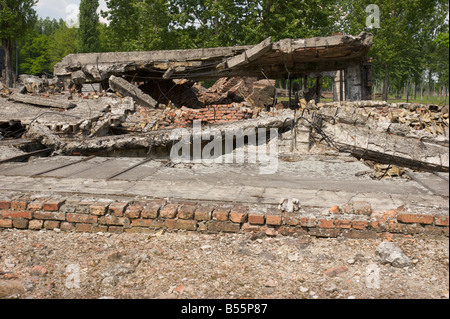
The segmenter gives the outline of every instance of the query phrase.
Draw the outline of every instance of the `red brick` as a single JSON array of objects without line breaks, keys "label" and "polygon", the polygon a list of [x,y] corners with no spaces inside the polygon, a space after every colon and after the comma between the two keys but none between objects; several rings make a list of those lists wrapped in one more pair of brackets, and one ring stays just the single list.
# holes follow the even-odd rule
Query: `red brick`
[{"label": "red brick", "polygon": [[110,203],[106,203],[98,202],[99,203],[95,203],[89,206],[89,213],[93,215],[99,216],[103,216],[107,213],[108,209]]},{"label": "red brick", "polygon": [[125,214],[125,216],[131,219],[136,219],[140,218],[141,213],[145,206],[143,205],[145,204],[135,203],[134,204],[130,204],[126,209]]},{"label": "red brick", "polygon": [[402,213],[398,214],[397,219],[399,222],[406,223],[414,223],[427,224],[429,225],[433,223],[434,219],[435,218],[431,215],[427,215],[408,213]]},{"label": "red brick", "polygon": [[16,199],[11,201],[11,209],[14,210],[26,210],[27,206],[29,202],[28,200],[24,199]]},{"label": "red brick", "polygon": [[75,231],[78,232],[91,232],[92,230],[92,224],[86,224],[79,223],[75,224]]},{"label": "red brick", "polygon": [[52,221],[48,220],[44,222],[44,228],[49,230],[53,230],[54,229],[59,228],[60,224],[60,222],[56,221]]},{"label": "red brick", "polygon": [[186,220],[190,220],[194,218],[194,216],[196,209],[196,205],[192,205],[181,205],[178,210],[178,218],[181,219]]},{"label": "red brick", "polygon": [[283,218],[283,222],[288,225],[291,226],[296,226],[300,224],[300,218],[298,216],[288,215],[284,215]]},{"label": "red brick", "polygon": [[58,211],[63,204],[64,204],[65,200],[59,199],[48,199],[44,200],[42,208],[45,211],[50,211],[55,212],[53,211]]},{"label": "red brick", "polygon": [[[61,222],[61,223],[60,227],[61,231],[71,231],[75,228],[75,224],[67,222]],[[36,221],[37,220],[34,220],[29,223]]]},{"label": "red brick", "polygon": [[318,226],[317,225],[317,221],[315,217],[309,217],[305,216],[300,218],[300,223],[302,227],[306,227],[310,228]]},{"label": "red brick", "polygon": [[43,209],[43,204],[42,200],[35,200],[28,204],[28,210],[35,211],[39,211]]},{"label": "red brick", "polygon": [[352,227],[352,222],[351,220],[341,219],[337,219],[335,222],[336,228],[349,229]]},{"label": "red brick", "polygon": [[436,216],[435,219],[435,225],[440,226],[449,226],[449,217],[447,216]]},{"label": "red brick", "polygon": [[[424,232],[429,235],[432,235],[439,236],[447,234],[448,236],[448,227],[435,226],[431,225],[425,225],[424,228]],[[444,231],[447,230],[446,232]]]},{"label": "red brick", "polygon": [[248,222],[253,225],[264,225],[265,223],[265,219],[264,215],[260,214],[249,214],[248,217]]},{"label": "red brick", "polygon": [[160,214],[160,215],[162,218],[173,219],[176,217],[178,209],[178,205],[176,204],[169,204],[167,205],[161,209]]},{"label": "red brick", "polygon": [[43,225],[43,221],[41,220],[31,220],[29,223],[29,227],[27,227],[31,230],[38,230],[42,229]]},{"label": "red brick", "polygon": [[12,221],[13,223],[13,227],[19,229],[27,229],[28,227],[29,221],[26,219],[21,218],[17,219],[13,219]]},{"label": "red brick", "polygon": [[184,230],[188,230],[195,231],[197,228],[197,222],[194,220],[171,219],[170,219],[169,219],[165,221],[167,227],[173,229]]},{"label": "red brick", "polygon": [[228,221],[230,212],[230,208],[220,207],[218,208],[216,208],[213,213],[213,218],[218,221]]},{"label": "red brick", "polygon": [[211,232],[221,232],[234,233],[238,233],[240,230],[240,224],[234,223],[229,221],[225,222],[217,221],[210,221],[207,226],[207,230]]},{"label": "red brick", "polygon": [[277,226],[282,225],[282,218],[281,214],[279,215],[266,215],[266,224],[269,225]]},{"label": "red brick", "polygon": [[368,221],[360,220],[355,220],[352,225],[353,229],[364,230],[369,226],[369,222]]},{"label": "red brick", "polygon": [[246,222],[248,217],[248,207],[242,206],[236,206],[232,208],[232,209],[229,216],[230,221],[241,224]]},{"label": "red brick", "polygon": [[331,229],[334,228],[334,220],[330,219],[319,219],[318,222],[318,227],[321,228]]},{"label": "red brick", "polygon": [[10,219],[0,219],[0,228],[12,228],[12,220]]},{"label": "red brick", "polygon": [[98,217],[93,215],[75,214],[72,214],[70,213],[68,214],[67,215],[67,220],[68,222],[79,223],[83,223],[90,224],[97,223],[98,219]]},{"label": "red brick", "polygon": [[109,226],[108,228],[108,232],[112,233],[119,234],[124,232],[124,228],[119,226]]},{"label": "red brick", "polygon": [[55,212],[34,212],[33,214],[33,218],[37,219],[46,220],[54,220],[65,221],[65,217],[66,219],[65,213]]},{"label": "red brick", "polygon": [[130,224],[130,220],[126,217],[119,217],[111,215],[105,215],[107,216],[103,216],[99,217],[98,222],[99,224],[111,226],[124,226],[128,227]]},{"label": "red brick", "polygon": [[114,215],[118,217],[122,217],[128,204],[129,203],[116,202],[111,204],[110,204],[108,208],[108,212],[109,214]]},{"label": "red brick", "polygon": [[28,219],[32,219],[32,212],[30,211],[16,211],[6,210],[0,213],[1,216],[6,219],[7,218],[12,219],[21,218]]},{"label": "red brick", "polygon": [[243,224],[241,230],[244,232],[251,232],[255,233],[264,232],[267,230],[267,226],[263,225],[252,225],[248,223],[244,223],[246,224]]},{"label": "red brick", "polygon": [[142,218],[146,218],[151,219],[157,218],[160,211],[160,208],[164,206],[166,202],[165,200],[155,200],[150,202],[146,205],[141,213]]},{"label": "red brick", "polygon": [[0,210],[6,210],[10,209],[11,205],[11,201],[9,200],[0,200]]}]

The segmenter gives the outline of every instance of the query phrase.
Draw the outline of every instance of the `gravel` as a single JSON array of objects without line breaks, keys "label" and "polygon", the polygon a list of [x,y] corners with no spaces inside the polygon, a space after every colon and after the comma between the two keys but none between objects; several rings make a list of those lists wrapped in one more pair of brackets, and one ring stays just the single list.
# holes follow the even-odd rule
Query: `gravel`
[{"label": "gravel", "polygon": [[0,230],[0,298],[37,299],[154,299],[328,299],[449,299],[449,238],[403,237],[392,237],[395,244],[414,262],[411,266],[400,268],[384,263],[375,250],[384,240],[359,240],[343,238],[328,239],[305,236],[297,237],[267,237],[248,234],[205,234],[193,232],[159,232],[152,234],[69,233],[65,232],[18,230]]}]

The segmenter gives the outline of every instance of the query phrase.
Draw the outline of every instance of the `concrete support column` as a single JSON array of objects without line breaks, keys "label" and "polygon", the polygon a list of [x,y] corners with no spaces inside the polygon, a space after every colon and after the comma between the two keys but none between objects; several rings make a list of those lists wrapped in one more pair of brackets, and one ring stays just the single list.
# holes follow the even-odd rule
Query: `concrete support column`
[{"label": "concrete support column", "polygon": [[358,101],[364,99],[363,92],[363,85],[362,68],[359,63],[355,63],[350,65],[346,70],[346,100],[351,101]]},{"label": "concrete support column", "polygon": [[333,98],[334,102],[344,101],[345,99],[345,80],[344,78],[345,74],[344,70],[340,70],[336,72],[335,71],[335,75],[333,89]]}]

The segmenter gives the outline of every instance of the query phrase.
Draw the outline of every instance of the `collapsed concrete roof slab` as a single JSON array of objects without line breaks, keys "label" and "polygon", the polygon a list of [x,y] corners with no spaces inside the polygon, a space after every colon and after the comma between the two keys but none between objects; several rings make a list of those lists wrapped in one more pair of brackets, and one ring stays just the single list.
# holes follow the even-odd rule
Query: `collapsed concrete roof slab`
[{"label": "collapsed concrete roof slab", "polygon": [[126,52],[75,54],[69,55],[56,65],[54,71],[55,76],[68,78],[73,73],[81,70],[85,73],[88,83],[105,81],[111,76],[123,76],[130,80],[139,81],[154,79],[190,79],[195,80],[218,79],[224,77],[238,76],[249,77],[260,77],[264,75],[270,78],[291,78],[303,76],[313,73],[346,69],[355,64],[359,64],[367,54],[373,42],[373,35],[364,32],[357,36],[343,35],[305,39],[286,39],[272,43],[271,37],[257,45],[181,50],[138,52]]}]

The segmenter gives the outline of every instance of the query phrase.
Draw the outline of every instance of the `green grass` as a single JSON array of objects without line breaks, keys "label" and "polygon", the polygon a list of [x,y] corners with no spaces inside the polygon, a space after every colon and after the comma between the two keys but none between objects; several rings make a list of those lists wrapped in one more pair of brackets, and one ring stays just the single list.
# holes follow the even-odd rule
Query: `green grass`
[{"label": "green grass", "polygon": [[[444,98],[439,99],[438,97],[434,97],[432,96],[428,99],[424,96],[421,100],[419,96],[417,99],[409,98],[409,103],[426,104],[434,104],[442,106],[444,105]],[[406,104],[406,98],[401,99],[397,99],[393,96],[389,96],[388,98],[388,102],[391,103],[396,103],[405,102]],[[446,105],[449,105],[449,97],[447,97]],[[377,98],[376,100],[381,100],[381,98]]]},{"label": "green grass", "polygon": [[[423,97],[421,100],[420,97],[416,99],[411,98],[409,99],[409,103],[423,104],[433,104],[437,105],[444,106],[444,100],[443,98],[439,99],[438,97],[430,97],[428,101],[426,97]],[[399,103],[403,102],[406,103],[406,98],[402,99],[397,99],[393,96],[389,96],[388,99],[388,103]],[[321,102],[333,102],[333,98],[323,98],[322,97]],[[278,101],[287,101],[290,99],[288,98],[280,97],[282,98],[278,98]],[[450,105],[449,104],[450,97],[447,97],[446,105]],[[383,99],[379,98],[376,98],[377,101],[381,101]]]}]

